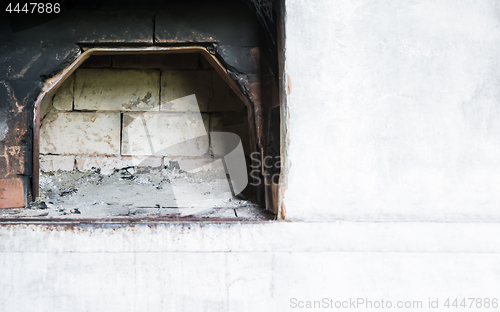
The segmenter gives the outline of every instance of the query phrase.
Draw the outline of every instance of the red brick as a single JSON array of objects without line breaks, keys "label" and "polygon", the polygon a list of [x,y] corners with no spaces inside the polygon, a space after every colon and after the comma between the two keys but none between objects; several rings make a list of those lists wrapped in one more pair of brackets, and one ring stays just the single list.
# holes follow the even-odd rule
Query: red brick
[{"label": "red brick", "polygon": [[26,168],[25,164],[26,154],[26,146],[9,146],[11,147],[6,147],[5,152],[5,157],[7,161],[8,174],[11,176],[19,174],[26,174]]},{"label": "red brick", "polygon": [[11,178],[9,179],[0,179],[0,208],[25,208],[24,195],[24,188],[22,180],[18,178]]}]

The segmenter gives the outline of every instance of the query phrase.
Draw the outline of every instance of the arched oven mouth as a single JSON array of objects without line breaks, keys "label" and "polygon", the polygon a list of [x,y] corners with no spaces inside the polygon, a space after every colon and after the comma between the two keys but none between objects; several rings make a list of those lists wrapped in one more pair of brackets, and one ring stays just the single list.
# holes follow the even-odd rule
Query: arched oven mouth
[{"label": "arched oven mouth", "polygon": [[[34,114],[32,192],[34,199],[40,196],[40,150],[41,136],[40,129],[42,124],[41,105],[52,98],[60,86],[75,73],[85,61],[93,57],[112,56],[143,56],[168,57],[174,55],[199,54],[220,78],[232,91],[246,108],[248,131],[249,150],[246,156],[248,161],[257,161],[248,165],[246,189],[251,189],[251,193],[256,195],[253,201],[254,207],[263,207],[272,212],[276,209],[272,199],[276,196],[272,191],[273,183],[277,186],[279,176],[266,178],[266,166],[270,163],[261,150],[258,143],[264,139],[261,112],[259,96],[247,90],[242,90],[241,85],[237,84],[231,76],[230,72],[221,59],[216,56],[215,49],[211,46],[180,45],[165,47],[152,46],[142,47],[86,47],[80,56],[60,73],[46,80],[42,92],[38,97],[34,107]],[[235,178],[237,169],[233,171],[233,179],[229,176],[230,159],[226,157],[219,157],[222,161],[228,182],[233,195],[240,195],[239,199],[249,199],[242,194],[241,180],[239,186]],[[173,214],[166,213],[158,214],[159,218],[152,215],[142,215],[141,217],[159,220],[163,218],[170,219],[178,217],[189,217],[193,220],[193,214],[187,213],[182,214],[177,212]],[[179,165],[172,161],[167,164],[162,162],[161,166],[164,171],[179,169]],[[248,219],[252,219],[251,214],[258,219],[264,219],[275,218],[266,214],[246,213]],[[201,219],[225,219],[212,212],[205,215],[198,215]],[[147,206],[142,208],[172,209],[180,207],[156,204],[152,207]],[[137,168],[122,168],[120,179],[131,171],[137,170]],[[207,140],[216,141],[215,133],[207,133]],[[93,174],[101,175],[100,168],[92,168],[99,171],[94,170]],[[237,219],[243,219],[238,214],[237,210],[233,210]],[[227,150],[225,155],[229,155],[231,151]],[[267,192],[272,194],[261,196]],[[211,146],[212,156],[214,148]],[[127,216],[130,217],[130,209]],[[122,122],[125,117],[121,116]],[[116,169],[115,173],[120,174]]]}]

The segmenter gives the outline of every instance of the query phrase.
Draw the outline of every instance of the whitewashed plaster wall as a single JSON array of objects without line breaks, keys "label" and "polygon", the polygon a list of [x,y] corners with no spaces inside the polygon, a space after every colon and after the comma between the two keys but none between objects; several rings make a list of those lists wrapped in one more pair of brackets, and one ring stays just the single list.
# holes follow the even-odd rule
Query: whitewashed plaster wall
[{"label": "whitewashed plaster wall", "polygon": [[[446,298],[498,298],[500,291],[500,227],[497,221],[499,161],[498,102],[499,16],[496,1],[451,1],[287,0],[286,72],[291,83],[287,103],[290,115],[288,160],[291,164],[285,199],[288,221],[256,223],[194,223],[141,226],[80,226],[0,225],[0,311],[296,311],[289,300],[311,301],[325,298],[343,301],[360,298],[376,301],[414,300],[423,302],[423,309],[392,309],[396,311],[443,311]],[[493,311],[499,308],[467,308],[466,311]],[[428,308],[428,300],[439,300],[439,308]],[[359,307],[336,310],[355,311],[377,311]]]},{"label": "whitewashed plaster wall", "polygon": [[[291,311],[303,310],[292,307],[293,298],[303,302],[327,299],[346,301],[362,298],[373,301],[391,301],[395,306],[398,301],[422,301],[422,309],[390,309],[394,311],[448,311],[444,304],[448,298],[498,298],[500,287],[500,227],[495,223],[424,223],[322,222],[269,222],[257,224],[181,224],[126,226],[106,228],[87,226],[71,228],[31,225],[3,225],[0,229],[0,308],[1,312],[92,311]],[[356,308],[324,309],[346,311],[378,311],[361,306]],[[428,299],[439,300],[440,309],[428,309]],[[490,309],[460,309],[464,311],[499,311]]]},{"label": "whitewashed plaster wall", "polygon": [[286,67],[291,91],[287,98],[289,110],[289,161],[291,166],[284,200],[288,218],[298,220],[346,219],[351,220],[500,220],[500,11],[498,1],[350,1],[295,1],[287,1]]}]

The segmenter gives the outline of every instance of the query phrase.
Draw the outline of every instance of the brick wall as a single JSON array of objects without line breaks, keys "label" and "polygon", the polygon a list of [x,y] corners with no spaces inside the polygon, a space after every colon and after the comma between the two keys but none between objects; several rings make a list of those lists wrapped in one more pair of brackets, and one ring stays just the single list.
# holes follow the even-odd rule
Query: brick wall
[{"label": "brick wall", "polygon": [[205,134],[211,131],[226,131],[238,134],[242,140],[245,151],[249,155],[249,134],[246,107],[200,54],[177,54],[173,55],[136,55],[98,56],[88,59],[57,91],[51,101],[44,103],[41,108],[42,116],[40,140],[40,170],[45,171],[68,170],[87,170],[97,166],[104,173],[110,173],[114,169],[133,165],[158,166],[167,165],[172,161],[178,161],[181,168],[188,163],[211,168],[210,140]]}]

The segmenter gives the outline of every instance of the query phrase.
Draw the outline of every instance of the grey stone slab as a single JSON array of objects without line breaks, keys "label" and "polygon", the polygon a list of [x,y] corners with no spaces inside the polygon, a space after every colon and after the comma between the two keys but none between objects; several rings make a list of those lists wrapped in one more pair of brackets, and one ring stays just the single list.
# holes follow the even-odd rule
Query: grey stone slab
[{"label": "grey stone slab", "polygon": [[209,144],[207,135],[208,127],[208,115],[195,114],[189,113],[184,114],[170,113],[124,113],[123,119],[122,142],[122,155],[152,155],[175,156],[202,156],[208,152]]},{"label": "grey stone slab", "polygon": [[118,155],[120,152],[120,113],[88,113],[74,112],[66,113],[50,112],[43,121],[40,131],[40,154],[47,154],[72,155]]},{"label": "grey stone slab", "polygon": [[[210,71],[202,70],[198,71],[161,71],[161,106],[160,110],[172,112],[184,112],[189,111],[194,112],[198,111],[207,112],[209,104],[213,96],[212,83],[212,76]],[[198,105],[191,103],[187,103],[179,99],[193,94],[195,95]]]},{"label": "grey stone slab", "polygon": [[55,110],[66,111],[70,111],[73,109],[74,91],[74,74],[69,76],[57,90],[54,96],[53,101],[53,107]]},{"label": "grey stone slab", "polygon": [[143,111],[158,110],[159,98],[159,71],[151,70],[86,69],[80,69],[76,71],[75,84],[75,109],[80,110],[121,111]]}]

